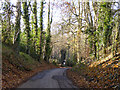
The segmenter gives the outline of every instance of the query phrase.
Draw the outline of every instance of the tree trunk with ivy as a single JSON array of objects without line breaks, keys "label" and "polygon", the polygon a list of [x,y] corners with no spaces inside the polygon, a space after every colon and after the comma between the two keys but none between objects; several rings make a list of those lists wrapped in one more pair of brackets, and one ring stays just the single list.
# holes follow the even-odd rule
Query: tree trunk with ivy
[{"label": "tree trunk with ivy", "polygon": [[[38,45],[40,45],[36,42],[39,40],[38,37],[38,27],[37,22],[38,24],[37,17],[37,1],[35,0],[33,4],[33,15],[32,20],[33,18],[33,23],[34,31],[33,29],[34,34],[34,38],[33,45],[34,49],[33,47],[35,54],[38,54]],[[38,58],[39,58],[39,57],[38,56]]]},{"label": "tree trunk with ivy", "polygon": [[49,62],[50,55],[52,50],[51,45],[51,33],[50,35],[51,31],[50,28],[51,30],[52,17],[51,15],[51,21],[50,18],[50,0],[49,0],[48,11],[48,24],[46,32],[46,40],[45,51],[45,55],[44,60],[48,62]]},{"label": "tree trunk with ivy", "polygon": [[110,38],[112,33],[111,24],[110,26],[111,20],[111,3],[107,2],[103,3],[99,6],[101,6],[101,10],[104,16],[103,25],[104,33],[103,31],[103,36],[104,50],[104,55],[108,54],[107,53],[107,47],[111,45]]},{"label": "tree trunk with ivy", "polygon": [[14,42],[14,46],[13,46],[17,53],[19,53],[19,49],[20,39],[20,32],[21,34],[20,26],[21,12],[21,2],[17,2],[17,14],[16,18],[15,29]]},{"label": "tree trunk with ivy", "polygon": [[27,46],[26,53],[29,54],[30,54],[30,42],[31,44],[30,39],[30,30],[31,32],[30,28],[29,17],[30,17],[28,8],[29,6],[28,7],[27,2],[23,2],[23,12],[24,14],[23,15],[25,27],[25,31],[27,35]]},{"label": "tree trunk with ivy", "polygon": [[44,5],[43,7],[44,3],[44,0],[41,1],[41,6],[40,11],[41,9],[40,14],[40,48],[39,61],[42,60],[43,60],[43,53],[42,55],[43,49],[43,45],[44,41],[43,36],[43,9]]}]

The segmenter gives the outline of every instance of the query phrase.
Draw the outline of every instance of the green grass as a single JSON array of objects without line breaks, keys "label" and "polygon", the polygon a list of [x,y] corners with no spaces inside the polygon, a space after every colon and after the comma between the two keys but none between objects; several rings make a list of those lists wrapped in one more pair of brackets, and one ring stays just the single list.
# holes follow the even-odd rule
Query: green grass
[{"label": "green grass", "polygon": [[[6,60],[11,64],[21,70],[25,70],[28,71],[32,70],[38,66],[39,64],[39,62],[32,58],[32,57],[25,53],[21,52],[18,54],[11,48],[8,46],[3,44],[2,47],[2,55],[3,59],[2,57],[3,63],[5,59]],[[5,62],[3,65],[6,67],[10,67],[9,66],[5,66]]]},{"label": "green grass", "polygon": [[29,64],[33,64],[35,61],[32,57],[25,53],[21,52],[20,51],[20,56],[23,58],[25,63]]},{"label": "green grass", "polygon": [[88,66],[82,63],[80,63],[76,65],[70,70],[75,71],[81,73],[83,72],[81,71],[84,71],[87,67]]}]

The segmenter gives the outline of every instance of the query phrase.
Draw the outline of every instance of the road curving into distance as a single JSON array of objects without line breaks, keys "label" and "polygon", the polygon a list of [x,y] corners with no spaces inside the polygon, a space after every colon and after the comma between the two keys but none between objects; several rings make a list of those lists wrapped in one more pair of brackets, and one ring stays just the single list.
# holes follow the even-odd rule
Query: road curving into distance
[{"label": "road curving into distance", "polygon": [[57,69],[46,70],[42,72],[41,72],[34,76],[26,82],[19,86],[18,88],[74,88],[72,89],[76,88],[77,88],[77,87],[73,85],[71,81],[66,77],[66,70],[70,68],[55,68]]}]

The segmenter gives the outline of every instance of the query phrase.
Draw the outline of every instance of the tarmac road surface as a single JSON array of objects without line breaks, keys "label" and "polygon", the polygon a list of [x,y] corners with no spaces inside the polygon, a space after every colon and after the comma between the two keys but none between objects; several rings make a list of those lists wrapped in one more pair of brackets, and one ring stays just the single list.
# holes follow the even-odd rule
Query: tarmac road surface
[{"label": "tarmac road surface", "polygon": [[69,68],[55,68],[57,69],[46,70],[42,72],[41,72],[34,76],[26,82],[19,86],[18,88],[77,88],[77,87],[73,85],[71,81],[66,77],[66,70]]}]

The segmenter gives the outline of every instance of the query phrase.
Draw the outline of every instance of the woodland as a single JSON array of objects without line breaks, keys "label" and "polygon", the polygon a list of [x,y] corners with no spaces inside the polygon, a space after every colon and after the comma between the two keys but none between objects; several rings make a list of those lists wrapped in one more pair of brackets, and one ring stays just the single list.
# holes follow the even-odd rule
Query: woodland
[{"label": "woodland", "polygon": [[[0,15],[0,29],[2,33],[1,40],[3,48],[2,55],[4,60],[2,60],[4,68],[8,66],[4,66],[6,64],[6,60],[10,57],[8,49],[12,49],[15,54],[15,59],[18,55],[27,56],[27,55],[34,59],[34,61],[38,63],[42,63],[43,61],[47,63],[51,63],[57,66],[62,65],[60,66],[67,67],[72,67],[72,69],[68,71],[68,77],[72,79],[79,87],[98,87],[96,88],[110,87],[114,88],[118,87],[120,88],[120,34],[120,1],[116,0],[116,2],[95,2],[91,0],[84,2],[80,0],[31,0],[33,1],[28,0],[19,2],[20,0],[15,2],[7,0],[3,1],[5,2],[1,2]],[[80,79],[79,75],[87,79],[87,83],[85,86],[80,83],[81,77]],[[14,60],[8,60],[14,64]],[[80,73],[77,77],[76,72]],[[63,60],[66,63],[63,66]],[[19,67],[22,64],[18,65]],[[31,63],[31,65],[35,63]]]}]

